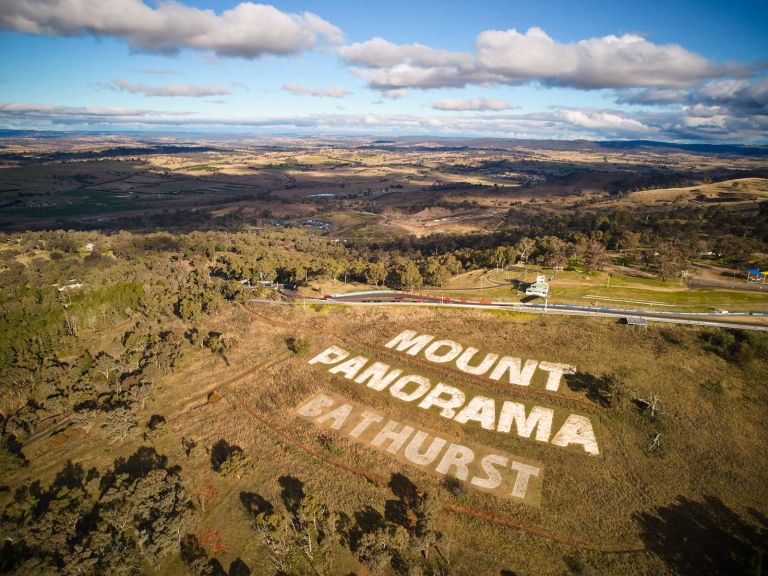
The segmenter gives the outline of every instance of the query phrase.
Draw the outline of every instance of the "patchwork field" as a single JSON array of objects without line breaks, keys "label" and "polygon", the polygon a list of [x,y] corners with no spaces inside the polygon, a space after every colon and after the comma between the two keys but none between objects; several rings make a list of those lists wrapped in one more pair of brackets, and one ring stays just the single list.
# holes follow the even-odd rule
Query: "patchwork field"
[{"label": "patchwork field", "polygon": [[[766,431],[768,338],[764,329],[768,300],[765,276],[768,240],[765,147],[667,145],[645,142],[328,138],[247,138],[68,134],[17,135],[4,139],[0,170],[0,573],[31,574],[353,575],[441,576],[682,575],[764,575],[768,546],[768,435]],[[540,273],[549,278],[548,303],[650,310],[647,331],[601,317],[575,317],[441,306],[439,296],[486,302],[544,302],[524,292]],[[654,319],[661,312],[705,313],[693,319],[719,319],[719,328],[661,324]],[[391,296],[347,295],[347,307],[325,295],[389,289]]]},{"label": "patchwork field", "polygon": [[648,144],[617,150],[584,141],[566,146],[519,141],[403,142],[379,143],[367,139],[353,140],[277,138],[266,140],[200,138],[193,145],[182,139],[61,136],[47,140],[21,138],[10,140],[0,156],[0,229],[49,228],[156,229],[158,220],[165,228],[195,229],[188,215],[221,217],[237,211],[239,224],[275,217],[295,226],[303,219],[331,215],[337,237],[379,239],[447,233],[487,232],[501,229],[509,219],[526,221],[543,211],[604,210],[612,209],[657,211],[666,207],[725,207],[738,213],[753,213],[766,197],[765,167],[761,155],[670,150]]}]

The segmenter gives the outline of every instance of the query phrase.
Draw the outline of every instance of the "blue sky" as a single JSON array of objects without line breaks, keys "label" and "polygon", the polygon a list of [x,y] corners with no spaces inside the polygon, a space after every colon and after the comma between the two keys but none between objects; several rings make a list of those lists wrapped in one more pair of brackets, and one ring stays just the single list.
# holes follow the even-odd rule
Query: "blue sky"
[{"label": "blue sky", "polygon": [[576,2],[460,1],[380,2],[297,0],[260,5],[230,1],[188,0],[172,3],[143,0],[17,0],[0,5],[0,125],[7,128],[224,131],[255,133],[361,134],[382,135],[413,134],[541,138],[648,139],[768,143],[768,8],[764,2],[611,2],[587,0]]}]

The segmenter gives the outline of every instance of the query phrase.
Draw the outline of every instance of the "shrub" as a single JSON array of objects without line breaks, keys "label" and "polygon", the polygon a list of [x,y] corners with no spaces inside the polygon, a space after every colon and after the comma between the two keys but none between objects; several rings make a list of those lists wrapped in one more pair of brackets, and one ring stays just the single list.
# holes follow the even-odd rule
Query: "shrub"
[{"label": "shrub", "polygon": [[768,356],[768,335],[761,333],[732,329],[723,329],[719,328],[702,333],[701,337],[705,344],[705,349],[714,353],[730,363],[744,365],[761,358]]},{"label": "shrub", "polygon": [[722,387],[721,382],[716,380],[708,379],[701,383],[701,386],[705,389],[712,392],[718,393],[722,392]]},{"label": "shrub", "polygon": [[251,468],[251,462],[242,451],[232,451],[221,464],[219,468],[220,473],[225,476],[232,476],[239,477]]},{"label": "shrub", "polygon": [[338,457],[343,456],[344,452],[343,448],[335,439],[330,436],[325,434],[321,434],[318,438],[318,443],[333,456]]},{"label": "shrub", "polygon": [[299,355],[306,353],[309,348],[309,343],[306,339],[299,337],[291,337],[286,340],[286,344],[289,350],[293,352],[294,354]]}]

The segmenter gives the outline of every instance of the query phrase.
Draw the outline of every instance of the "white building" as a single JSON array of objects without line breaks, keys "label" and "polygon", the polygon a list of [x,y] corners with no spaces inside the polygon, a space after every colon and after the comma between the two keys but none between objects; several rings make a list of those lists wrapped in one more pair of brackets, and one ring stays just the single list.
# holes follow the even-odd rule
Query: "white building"
[{"label": "white building", "polygon": [[537,277],[535,282],[526,288],[525,295],[533,296],[548,297],[549,288],[549,284],[546,280],[546,276],[539,274]]}]

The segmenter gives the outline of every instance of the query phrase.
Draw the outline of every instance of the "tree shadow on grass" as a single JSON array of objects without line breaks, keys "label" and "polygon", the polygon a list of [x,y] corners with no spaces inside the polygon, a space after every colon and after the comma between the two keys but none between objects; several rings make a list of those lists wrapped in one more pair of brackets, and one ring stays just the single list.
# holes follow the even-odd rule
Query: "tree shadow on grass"
[{"label": "tree shadow on grass", "polygon": [[660,558],[675,572],[700,576],[741,575],[763,576],[768,574],[768,564],[766,560],[768,548],[768,526],[765,515],[750,509],[750,513],[760,526],[747,521],[724,504],[719,498],[707,496],[700,502],[679,495],[674,503],[634,515],[640,526],[642,538],[648,548]]},{"label": "tree shadow on grass", "polygon": [[603,407],[611,407],[611,401],[612,383],[610,379],[605,377],[601,378],[588,373],[577,372],[577,373],[564,375],[564,379],[569,389],[578,392],[586,392],[587,399]]},{"label": "tree shadow on grass", "polygon": [[71,490],[82,486],[85,478],[85,471],[80,463],[74,464],[68,459],[63,467],[57,474],[51,486],[51,491],[56,492],[62,489],[66,489]]},{"label": "tree shadow on grass", "polygon": [[229,569],[228,576],[251,576],[252,573],[249,567],[244,563],[242,559],[237,558],[231,562]]},{"label": "tree shadow on grass", "polygon": [[274,513],[274,508],[271,502],[270,502],[260,495],[252,492],[240,492],[240,500],[249,518],[254,519],[259,515],[263,513],[268,515]]},{"label": "tree shadow on grass", "polygon": [[143,477],[155,470],[166,470],[170,473],[176,474],[182,469],[178,466],[168,467],[167,457],[157,452],[154,447],[146,446],[142,446],[126,459],[121,457],[115,460],[112,471],[106,471],[102,477],[100,483],[100,488],[102,495],[111,487],[112,487],[119,476],[125,474],[131,482]]},{"label": "tree shadow on grass", "polygon": [[229,444],[225,439],[220,439],[212,446],[210,456],[211,463],[213,470],[217,472],[220,471],[222,464],[235,453],[243,454],[243,450],[238,446]]},{"label": "tree shadow on grass", "polygon": [[372,533],[385,527],[385,519],[379,511],[368,505],[364,509],[354,513],[355,524],[348,530],[347,537],[351,551],[357,551],[361,539],[365,534]]},{"label": "tree shadow on grass", "polygon": [[389,487],[398,500],[387,500],[385,503],[385,517],[386,521],[399,525],[408,530],[412,529],[412,523],[411,512],[416,505],[419,499],[418,487],[408,478],[402,474],[398,473],[393,473],[390,480]]},{"label": "tree shadow on grass", "polygon": [[220,562],[215,558],[210,558],[196,536],[192,534],[188,534],[180,539],[180,553],[182,560],[187,566],[190,574],[199,574],[209,576],[228,576]]},{"label": "tree shadow on grass", "polygon": [[289,475],[279,477],[278,482],[281,487],[281,497],[285,507],[292,515],[297,515],[301,502],[306,495],[304,489],[304,483],[297,478]]},{"label": "tree shadow on grass", "polygon": [[409,507],[415,506],[418,501],[419,494],[418,489],[412,481],[404,475],[399,473],[395,473],[391,475],[389,487],[395,495]]}]

